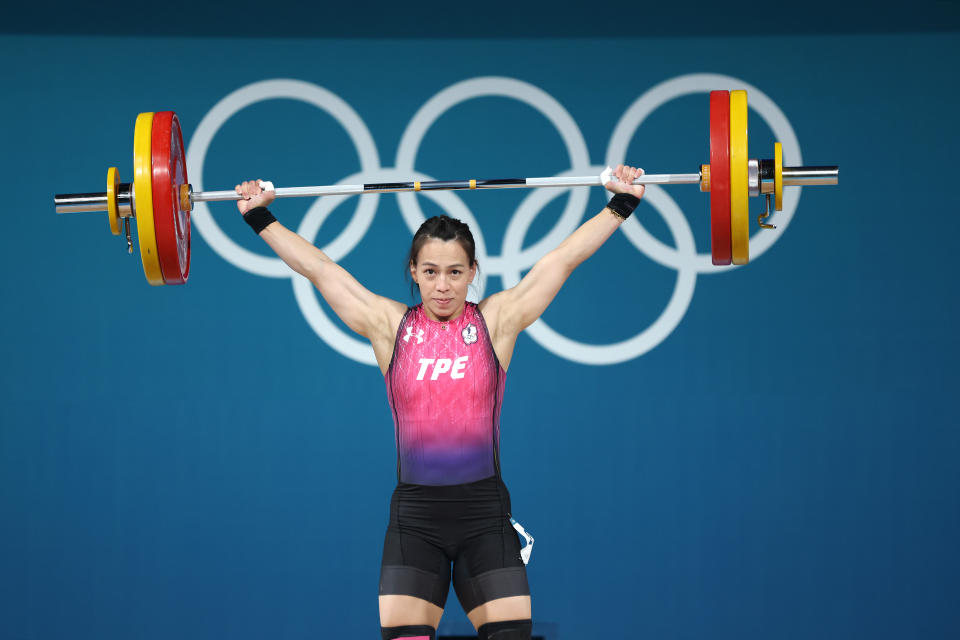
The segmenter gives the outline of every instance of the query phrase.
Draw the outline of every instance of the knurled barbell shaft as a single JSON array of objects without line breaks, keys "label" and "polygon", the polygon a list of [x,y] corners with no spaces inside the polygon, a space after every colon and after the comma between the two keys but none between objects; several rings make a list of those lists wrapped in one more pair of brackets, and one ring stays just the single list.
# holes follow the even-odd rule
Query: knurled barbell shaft
[{"label": "knurled barbell shaft", "polygon": [[[388,193],[445,190],[498,189],[548,187],[601,186],[601,179],[597,176],[579,177],[517,178],[482,180],[420,181],[301,187],[277,188],[275,192],[277,198],[364,194],[365,193]],[[634,181],[634,184],[699,184],[700,174],[662,174],[643,176]],[[226,201],[241,199],[234,191],[193,192],[192,202]]]},{"label": "knurled barbell shaft", "polygon": [[[575,177],[519,178],[480,180],[424,181],[277,188],[274,193],[277,198],[407,192],[442,190],[457,190],[556,187],[602,186],[601,178],[597,176]],[[783,167],[783,186],[826,185],[838,183],[838,167],[834,166]],[[56,213],[97,212],[107,210],[107,197],[105,193],[83,193],[79,194],[59,194],[55,196]],[[700,173],[681,174],[654,174],[644,175],[634,180],[633,184],[699,184],[701,179]],[[241,197],[234,191],[191,192],[191,202],[238,201]]]}]

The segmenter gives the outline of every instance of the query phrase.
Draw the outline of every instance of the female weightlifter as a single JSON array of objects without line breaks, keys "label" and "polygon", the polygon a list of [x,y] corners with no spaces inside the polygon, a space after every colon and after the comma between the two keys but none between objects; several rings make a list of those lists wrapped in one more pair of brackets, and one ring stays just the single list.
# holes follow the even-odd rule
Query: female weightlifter
[{"label": "female weightlifter", "polygon": [[398,454],[398,484],[393,494],[383,552],[379,592],[380,625],[383,640],[434,640],[452,578],[455,592],[481,640],[529,640],[531,633],[531,601],[519,540],[510,522],[510,496],[501,478],[499,462],[499,417],[506,375],[518,335],[544,312],[572,271],[592,254],[613,234],[642,198],[645,188],[631,183],[643,170],[620,165],[606,188],[615,194],[604,210],[584,223],[555,249],[543,257],[515,287],[489,296],[478,304],[466,302],[468,288],[476,274],[475,243],[468,225],[443,215],[425,220],[413,238],[407,265],[423,302],[413,307],[372,293],[310,242],[279,224],[266,208],[274,200],[274,191],[263,191],[256,180],[236,185],[242,216],[288,266],[312,282],[332,309],[352,330],[369,339],[385,379],[389,405],[393,413]]}]

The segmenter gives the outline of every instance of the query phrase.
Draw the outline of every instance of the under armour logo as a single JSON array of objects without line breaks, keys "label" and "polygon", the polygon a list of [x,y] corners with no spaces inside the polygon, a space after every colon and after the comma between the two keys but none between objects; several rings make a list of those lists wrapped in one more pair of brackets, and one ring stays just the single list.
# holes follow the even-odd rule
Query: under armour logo
[{"label": "under armour logo", "polygon": [[[410,338],[413,337],[413,330],[412,326],[406,326],[406,334],[403,338],[404,342],[409,342]],[[416,336],[417,344],[420,344],[424,342],[424,330],[420,328]]]}]

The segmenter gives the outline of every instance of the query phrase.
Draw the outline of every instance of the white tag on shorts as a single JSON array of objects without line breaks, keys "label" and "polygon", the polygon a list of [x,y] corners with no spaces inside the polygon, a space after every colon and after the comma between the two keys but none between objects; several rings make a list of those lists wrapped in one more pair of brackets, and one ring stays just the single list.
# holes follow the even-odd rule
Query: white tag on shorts
[{"label": "white tag on shorts", "polygon": [[524,565],[528,564],[532,553],[532,548],[534,543],[534,539],[524,528],[521,524],[511,517],[510,522],[520,535],[525,539],[526,543],[520,550],[520,554]]}]

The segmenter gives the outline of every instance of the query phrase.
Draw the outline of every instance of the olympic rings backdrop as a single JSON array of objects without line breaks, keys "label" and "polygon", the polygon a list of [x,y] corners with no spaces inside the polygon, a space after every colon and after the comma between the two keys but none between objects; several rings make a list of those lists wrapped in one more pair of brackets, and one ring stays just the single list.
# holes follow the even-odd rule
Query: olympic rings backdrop
[{"label": "olympic rings backdrop", "polygon": [[[693,172],[708,156],[707,91],[718,87],[749,90],[751,157],[772,157],[773,141],[783,142],[786,165],[840,164],[840,186],[788,190],[774,231],[756,230],[744,269],[710,265],[708,199],[693,186],[650,187],[634,218],[576,273],[541,320],[521,336],[508,377],[502,424],[502,464],[517,518],[537,539],[530,572],[536,634],[551,638],[938,638],[959,633],[960,509],[956,244],[960,223],[952,194],[960,36],[944,35],[838,37],[624,40],[307,41],[3,37],[2,159],[8,197],[4,213],[2,387],[0,453],[0,636],[12,638],[237,638],[376,637],[378,561],[396,467],[391,418],[370,348],[339,321],[306,281],[290,272],[244,225],[230,202],[195,206],[191,279],[185,287],[151,288],[101,214],[54,215],[53,194],[100,190],[109,165],[130,181],[133,122],[138,111],[176,110],[184,126],[189,175],[195,190],[227,189],[245,178],[271,179],[279,186],[409,180],[597,174],[623,160],[654,172]],[[415,303],[403,274],[408,241],[423,217],[446,212],[474,228],[481,271],[472,299],[514,285],[531,266],[606,202],[600,188],[287,199],[272,207],[279,220],[321,247],[376,293]],[[451,596],[440,634],[468,633],[469,623]]]}]

